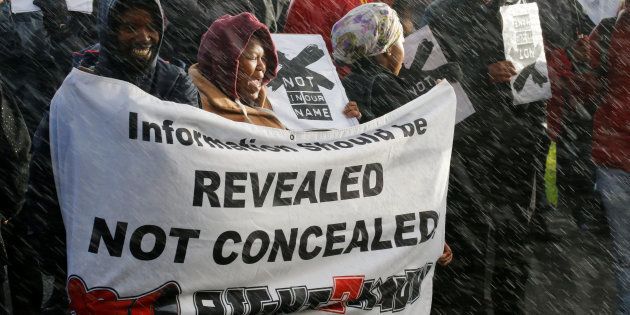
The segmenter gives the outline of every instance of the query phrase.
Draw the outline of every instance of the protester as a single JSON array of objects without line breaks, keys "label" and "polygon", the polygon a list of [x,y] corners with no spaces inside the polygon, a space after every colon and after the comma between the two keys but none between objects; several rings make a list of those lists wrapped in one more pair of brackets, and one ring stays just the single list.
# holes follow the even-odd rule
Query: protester
[{"label": "protester", "polygon": [[[2,267],[0,279],[5,280],[4,266],[7,265],[11,303],[14,310],[21,310],[20,314],[37,314],[39,310],[39,305],[33,305],[31,301],[38,298],[41,300],[42,288],[41,274],[36,272],[34,254],[27,244],[27,229],[20,214],[28,181],[28,166],[30,158],[30,137],[19,108],[18,103],[4,82],[4,78],[0,74],[0,155],[2,159],[0,166],[0,225],[1,229],[0,244],[0,267]],[[7,311],[9,303],[4,303],[5,295],[0,296],[0,307]],[[3,287],[0,292],[4,293]]]},{"label": "protester", "polygon": [[[183,70],[167,63],[158,57],[164,29],[164,16],[159,0],[114,0],[101,2],[101,10],[99,30],[100,45],[75,55],[77,68],[95,74],[125,81],[134,84],[148,93],[163,100],[198,106],[197,91],[190,79]],[[65,232],[56,192],[50,157],[48,119],[47,115],[40,124],[33,140],[33,156],[30,168],[29,188],[25,208],[37,237],[42,243],[38,249],[45,272],[55,276],[55,290],[51,299],[58,299],[48,305],[48,312],[53,313],[65,309],[64,302],[66,274],[65,249]]]},{"label": "protester", "polygon": [[[350,100],[357,102],[362,115],[361,122],[366,122],[384,115],[418,97],[411,85],[398,75],[403,71],[409,71],[402,67],[404,58],[403,37],[403,28],[395,11],[384,3],[375,3],[360,6],[352,10],[334,25],[332,30],[333,56],[338,63],[348,65],[351,69],[351,73],[341,81]],[[455,63],[443,68],[441,78],[446,78],[453,82],[459,80],[461,73],[459,68]]]},{"label": "protester", "polygon": [[[366,122],[379,117],[412,100],[416,97],[408,83],[397,77],[401,70],[404,57],[403,40],[403,28],[395,11],[385,3],[372,3],[362,5],[352,10],[335,24],[332,31],[333,56],[338,62],[348,65],[352,68],[352,73],[342,80],[349,99],[357,103],[362,115],[361,122]],[[443,253],[438,262],[443,265],[449,264],[453,257],[450,247],[445,243]]]},{"label": "protester", "polygon": [[[236,16],[225,16],[213,23],[203,37],[199,48],[198,63],[190,68],[189,72],[200,92],[200,98],[203,109],[234,121],[243,122],[276,128],[285,128],[275,115],[272,106],[266,96],[266,86],[276,75],[278,60],[277,52],[268,28],[263,24],[251,13],[243,13]],[[349,103],[344,110],[346,117],[356,117],[360,116],[355,103]],[[224,54],[216,54],[220,50]]]},{"label": "protester", "polygon": [[[277,128],[285,128],[276,116],[266,96],[266,84],[275,77],[278,62],[277,55],[269,30],[250,13],[245,13],[234,16],[225,16],[214,22],[202,38],[198,54],[198,63],[189,68],[189,73],[200,92],[200,99],[203,109],[229,119],[236,121]],[[223,54],[216,54],[221,50]]]},{"label": "protester", "polygon": [[[562,210],[566,209],[572,213],[578,227],[583,230],[592,229],[599,220],[596,220],[599,207],[594,189],[595,177],[595,168],[590,156],[592,137],[594,107],[587,97],[590,93],[592,77],[590,69],[590,42],[586,36],[594,27],[587,17],[581,13],[581,7],[576,7],[569,1],[546,1],[540,1],[541,21],[545,43],[552,93],[552,97],[547,103],[547,131],[549,138],[557,144],[556,164],[557,174],[557,185],[559,192],[558,207]],[[558,16],[552,16],[550,12],[564,12],[571,13]]]},{"label": "protester", "polygon": [[[597,188],[601,195],[602,202],[608,218],[613,244],[613,253],[617,287],[617,314],[625,314],[630,312],[630,238],[628,226],[630,219],[628,208],[630,201],[630,91],[628,85],[630,78],[630,13],[627,0],[617,19],[603,20],[591,34],[591,38],[594,43],[594,60],[602,76],[595,83],[599,91],[605,91],[594,117],[593,144],[592,156],[597,168]],[[605,29],[610,22],[615,23],[611,29]]]},{"label": "protester", "polygon": [[[516,72],[511,62],[506,61],[499,8],[509,2],[501,0],[436,0],[426,10],[424,20],[431,28],[450,61],[459,62],[464,73],[463,85],[477,112],[456,126],[453,158],[461,161],[463,166],[459,171],[467,174],[474,190],[460,197],[469,196],[471,200],[457,202],[467,211],[451,212],[450,222],[458,221],[458,226],[467,226],[467,231],[460,230],[455,234],[447,234],[447,241],[451,242],[457,254],[462,249],[460,265],[454,264],[455,272],[449,273],[452,277],[435,297],[444,298],[437,304],[442,304],[448,312],[478,313],[486,310],[484,295],[485,262],[490,224],[483,218],[489,215],[492,219],[492,235],[496,243],[491,288],[494,314],[523,314],[524,310],[523,298],[529,273],[528,258],[529,230],[528,215],[532,212],[534,179],[541,169],[543,157],[541,145],[544,140],[544,108],[540,102],[513,106],[510,79]],[[480,205],[479,209],[470,209],[474,205]]]}]

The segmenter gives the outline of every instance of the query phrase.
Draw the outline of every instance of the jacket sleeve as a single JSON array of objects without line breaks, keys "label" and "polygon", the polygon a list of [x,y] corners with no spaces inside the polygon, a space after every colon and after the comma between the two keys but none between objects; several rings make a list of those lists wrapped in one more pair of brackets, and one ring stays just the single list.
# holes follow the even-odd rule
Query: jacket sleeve
[{"label": "jacket sleeve", "polygon": [[172,101],[179,103],[189,104],[190,105],[201,109],[198,99],[198,90],[193,83],[191,78],[187,74],[183,73],[178,78],[175,84],[173,93],[171,102]]},{"label": "jacket sleeve", "polygon": [[0,86],[0,156],[2,156],[2,161],[0,171],[0,210],[5,218],[11,217],[17,214],[22,205],[27,186],[28,174],[28,167],[30,156],[29,152],[31,143],[30,137],[28,131],[15,100],[8,92],[5,86]]}]

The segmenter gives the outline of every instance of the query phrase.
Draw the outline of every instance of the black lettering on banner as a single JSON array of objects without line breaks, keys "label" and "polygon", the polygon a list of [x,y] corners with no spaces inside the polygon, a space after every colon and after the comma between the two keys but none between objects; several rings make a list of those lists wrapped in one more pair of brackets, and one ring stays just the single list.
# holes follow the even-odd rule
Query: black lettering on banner
[{"label": "black lettering on banner", "polygon": [[289,241],[287,241],[286,237],[283,231],[280,229],[275,230],[274,242],[273,242],[271,251],[270,252],[268,260],[270,262],[275,262],[279,250],[281,251],[282,255],[284,261],[291,261],[296,247],[298,230],[297,228],[292,228],[290,232]]},{"label": "black lettering on banner", "polygon": [[392,132],[385,130],[381,129],[377,129],[377,131],[373,134],[376,136],[380,138],[385,141],[395,139],[394,135]]},{"label": "black lettering on banner", "polygon": [[324,252],[323,257],[333,256],[342,254],[343,250],[342,248],[333,248],[335,244],[337,244],[345,242],[345,235],[335,235],[336,232],[340,231],[344,231],[346,228],[346,223],[339,223],[335,224],[329,224],[327,228],[326,239],[325,251]]},{"label": "black lettering on banner", "polygon": [[278,172],[278,178],[276,184],[276,189],[274,195],[273,206],[287,206],[292,204],[292,199],[289,197],[282,197],[283,192],[292,192],[294,185],[292,184],[285,184],[285,181],[290,180],[296,180],[298,173],[296,172]]},{"label": "black lettering on banner", "polygon": [[197,311],[197,315],[226,315],[226,310],[222,302],[221,297],[222,291],[216,290],[212,290],[210,291],[199,291],[194,293],[194,297],[195,305]]},{"label": "black lettering on banner", "polygon": [[[135,230],[132,234],[130,241],[129,248],[132,255],[137,259],[146,261],[155,259],[160,256],[163,252],[165,248],[166,244],[166,235],[165,231],[158,226],[152,225],[144,225]],[[155,239],[152,249],[148,251],[143,251],[141,244],[144,237],[149,234],[153,235]]]},{"label": "black lettering on banner", "polygon": [[[243,261],[247,264],[251,264],[256,263],[262,259],[265,255],[269,247],[270,243],[269,235],[264,231],[258,230],[251,233],[246,240],[243,247],[242,257]],[[254,254],[252,252],[253,244],[258,240],[261,245],[258,251],[258,253]]]},{"label": "black lettering on banner", "polygon": [[277,313],[283,314],[296,312],[302,308],[306,303],[307,293],[307,289],[304,285],[299,287],[295,287],[285,288],[276,289],[279,299],[279,307]]},{"label": "black lettering on banner", "polygon": [[307,150],[316,152],[317,151],[321,151],[322,149],[318,147],[314,146],[310,143],[298,143],[297,146],[303,148],[307,149]]},{"label": "black lettering on banner", "polygon": [[151,141],[151,130],[153,130],[154,136],[154,140],[157,144],[162,142],[162,138],[161,129],[159,125],[155,123],[151,123],[149,122],[143,121],[142,128],[143,137],[143,141]]},{"label": "black lettering on banner", "polygon": [[138,131],[137,127],[138,123],[138,114],[134,112],[130,112],[129,115],[129,121],[128,125],[129,131],[129,139],[133,139],[134,140],[138,138]]},{"label": "black lettering on banner", "polygon": [[351,252],[355,248],[360,248],[360,251],[363,252],[368,251],[369,239],[365,221],[361,220],[356,222],[354,227],[353,232],[352,238],[347,248],[343,253],[346,254]]},{"label": "black lettering on banner", "polygon": [[[384,185],[383,170],[383,166],[379,163],[372,163],[366,165],[364,172],[363,179],[363,197],[370,197],[378,195],[382,192]],[[374,186],[369,186],[373,175],[374,173]]]},{"label": "black lettering on banner", "polygon": [[171,126],[172,126],[174,122],[170,120],[164,120],[163,123],[162,128],[165,132],[166,136],[166,142],[169,144],[173,144],[173,139],[172,135],[173,129]]},{"label": "black lettering on banner", "polygon": [[373,279],[363,281],[363,287],[361,291],[361,294],[356,300],[347,302],[347,306],[364,310],[372,310],[377,304],[379,300],[379,294],[377,289],[380,284],[380,279],[377,280],[376,285]]},{"label": "black lettering on banner", "polygon": [[348,190],[348,186],[352,185],[356,185],[358,182],[358,177],[351,177],[350,174],[357,173],[361,171],[363,166],[361,165],[357,165],[355,166],[345,167],[341,180],[340,195],[341,200],[354,199],[359,198],[360,194],[358,190]]},{"label": "black lettering on banner", "polygon": [[391,126],[399,129],[403,132],[403,136],[406,137],[410,137],[414,135],[414,128],[413,124],[409,123],[407,123],[400,126],[396,125]]},{"label": "black lettering on banner", "polygon": [[[404,305],[406,305],[406,301],[403,301],[404,297],[402,299],[399,295],[399,292],[403,292],[405,287],[406,281],[406,276],[390,276],[379,286],[379,290],[382,296],[381,300],[378,304],[380,307],[381,312],[387,312],[391,311],[396,312],[404,309]],[[400,309],[400,305],[404,302],[402,309]]]},{"label": "black lettering on banner", "polygon": [[226,265],[231,263],[236,260],[238,256],[235,252],[231,252],[228,256],[223,256],[223,248],[228,240],[232,240],[236,245],[242,241],[241,236],[237,232],[233,231],[227,231],[222,233],[221,233],[217,239],[213,249],[213,258],[216,263],[220,265]]},{"label": "black lettering on banner", "polygon": [[418,239],[414,237],[405,239],[403,234],[414,232],[414,226],[408,226],[404,224],[407,222],[414,221],[416,218],[415,213],[408,213],[410,214],[396,215],[395,217],[396,223],[396,227],[394,239],[395,243],[397,247],[412,246],[418,244]]},{"label": "black lettering on banner", "polygon": [[371,248],[372,251],[379,250],[390,249],[393,247],[391,241],[392,240],[386,241],[381,241],[382,233],[383,235],[382,222],[382,218],[375,218],[375,233]]},{"label": "black lettering on banner", "polygon": [[232,310],[232,315],[243,315],[247,314],[246,311],[246,301],[244,292],[244,288],[230,288],[226,290],[226,299],[227,303],[231,306]]},{"label": "black lettering on banner", "polygon": [[[438,225],[439,219],[439,214],[434,211],[424,211],[419,213],[420,215],[420,230],[421,236],[420,243],[426,242],[434,236]],[[429,232],[428,222],[429,220],[433,221],[433,229]]]},{"label": "black lettering on banner", "polygon": [[409,299],[409,303],[413,303],[420,297],[421,291],[421,284],[425,276],[424,271],[426,267],[425,268],[421,268],[410,270],[405,270],[408,284],[409,282],[409,293],[408,291]]},{"label": "black lettering on banner", "polygon": [[420,135],[424,134],[426,132],[427,122],[424,118],[422,118],[415,120],[414,123],[416,130],[417,134]]},{"label": "black lettering on banner", "polygon": [[254,205],[256,207],[262,207],[275,177],[276,173],[268,173],[264,184],[261,190],[260,187],[258,174],[251,172],[250,175],[252,186]]},{"label": "black lettering on banner", "polygon": [[312,251],[308,251],[308,241],[310,236],[312,235],[316,238],[321,237],[323,233],[321,228],[317,226],[311,226],[305,230],[301,236],[300,240],[299,251],[299,255],[301,259],[305,260],[309,260],[314,258],[321,252],[322,248],[319,246],[315,246]]},{"label": "black lettering on banner", "polygon": [[247,173],[243,172],[226,172],[225,175],[224,205],[225,208],[245,208],[245,199],[234,199],[234,193],[244,193],[246,188],[244,185],[237,185],[233,182],[240,180],[247,180]]},{"label": "black lettering on banner", "polygon": [[200,139],[202,136],[202,135],[199,131],[195,130],[193,130],[194,139],[198,146],[203,146],[203,145]]},{"label": "black lettering on banner", "polygon": [[180,144],[184,145],[185,146],[189,146],[193,144],[193,137],[189,130],[185,128],[178,128],[176,131],[176,136]]},{"label": "black lettering on banner", "polygon": [[[193,207],[201,207],[203,202],[204,196],[205,194],[207,196],[211,207],[221,207],[216,191],[220,186],[221,181],[220,177],[217,172],[209,171],[205,171],[195,170],[195,181],[193,201]],[[212,182],[209,185],[205,185],[205,180],[208,179]]]},{"label": "black lettering on banner", "polygon": [[320,288],[318,289],[308,290],[308,294],[307,301],[303,309],[315,310],[320,308],[330,300],[332,293],[332,288]]},{"label": "black lettering on banner", "polygon": [[128,224],[127,222],[117,222],[114,235],[113,237],[104,218],[95,217],[90,243],[88,251],[97,255],[101,239],[104,243],[110,256],[117,257],[121,257],[125,239],[126,232]]},{"label": "black lettering on banner", "polygon": [[308,199],[311,204],[317,203],[317,199],[315,190],[316,178],[316,171],[308,171],[297,192],[294,199],[293,205],[297,205],[301,204],[301,199]]},{"label": "black lettering on banner", "polygon": [[187,250],[188,243],[191,238],[199,238],[200,234],[200,230],[183,229],[177,228],[172,228],[170,232],[169,236],[178,238],[178,242],[174,262],[177,263],[183,263],[185,259]]},{"label": "black lettering on banner", "polygon": [[329,202],[336,201],[338,200],[338,196],[336,192],[328,192],[328,184],[332,173],[332,169],[327,169],[325,172],[321,182],[319,196],[320,202]]},{"label": "black lettering on banner", "polygon": [[249,310],[249,314],[273,314],[278,306],[278,302],[273,300],[271,296],[267,287],[257,287],[255,288],[249,288],[245,290],[245,295],[250,308]]}]

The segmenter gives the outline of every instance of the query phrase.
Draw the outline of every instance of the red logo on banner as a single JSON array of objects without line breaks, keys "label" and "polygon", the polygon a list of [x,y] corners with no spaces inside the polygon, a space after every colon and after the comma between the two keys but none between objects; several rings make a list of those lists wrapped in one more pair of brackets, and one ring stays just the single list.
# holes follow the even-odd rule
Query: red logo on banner
[{"label": "red logo on banner", "polygon": [[178,284],[174,282],[169,282],[156,289],[142,295],[134,297],[120,298],[117,292],[110,288],[96,288],[88,289],[84,281],[80,278],[76,276],[71,276],[68,281],[67,289],[70,300],[70,310],[73,315],[142,315],[168,314],[179,315],[179,306],[177,297],[181,292]]},{"label": "red logo on banner", "polygon": [[341,276],[332,278],[334,287],[330,302],[337,302],[337,303],[321,308],[320,310],[333,313],[341,314],[345,314],[347,307],[347,302],[358,299],[360,297],[364,281],[364,276]]}]

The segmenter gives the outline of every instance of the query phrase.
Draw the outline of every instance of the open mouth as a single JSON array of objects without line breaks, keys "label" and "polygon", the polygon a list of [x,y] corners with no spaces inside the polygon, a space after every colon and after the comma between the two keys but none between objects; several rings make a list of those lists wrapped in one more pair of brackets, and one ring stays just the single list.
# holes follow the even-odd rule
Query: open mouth
[{"label": "open mouth", "polygon": [[136,47],[132,49],[132,53],[134,56],[134,57],[142,59],[149,59],[149,58],[151,54],[151,46],[144,46],[142,47]]},{"label": "open mouth", "polygon": [[255,79],[253,78],[248,81],[248,89],[249,87],[250,91],[255,92],[259,91],[262,87],[262,79]]}]

